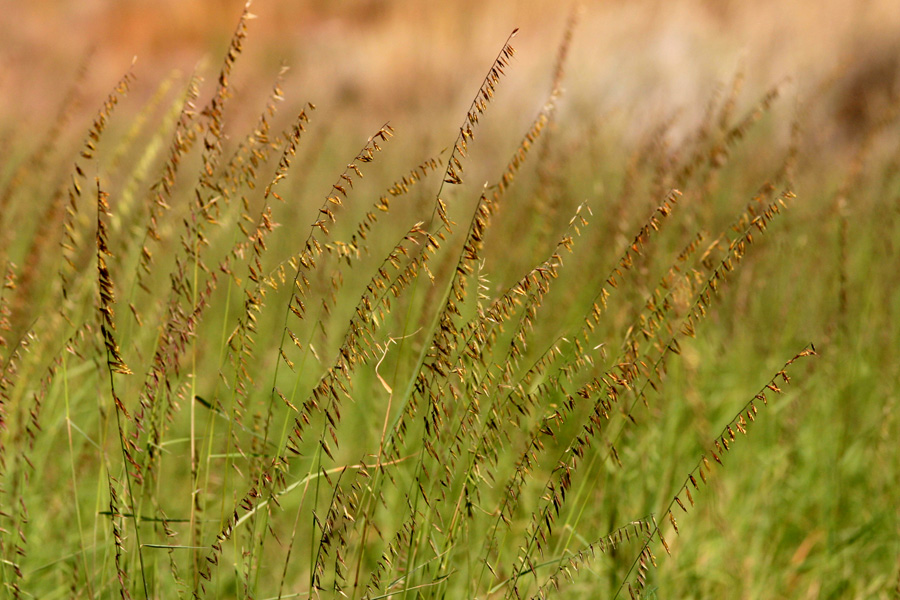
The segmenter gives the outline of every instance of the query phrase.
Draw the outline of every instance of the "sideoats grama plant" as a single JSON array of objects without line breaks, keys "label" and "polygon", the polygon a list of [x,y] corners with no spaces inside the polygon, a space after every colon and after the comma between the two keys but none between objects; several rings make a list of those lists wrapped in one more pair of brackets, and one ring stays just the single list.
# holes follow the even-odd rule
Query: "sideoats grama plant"
[{"label": "sideoats grama plant", "polygon": [[[732,502],[753,529],[780,517],[766,484],[752,497],[750,473],[784,461],[806,428],[797,421],[823,386],[781,395],[816,350],[803,342],[774,363],[766,357],[779,339],[778,301],[751,304],[774,264],[791,269],[784,245],[810,234],[789,216],[804,158],[802,110],[796,110],[787,147],[769,146],[770,113],[784,86],[773,87],[741,114],[741,73],[712,97],[701,123],[674,149],[669,140],[670,120],[648,131],[629,156],[612,152],[602,120],[572,133],[559,117],[566,60],[578,18],[574,12],[558,46],[551,84],[531,122],[511,148],[485,132],[509,69],[515,68],[514,30],[484,73],[447,149],[394,172],[389,154],[404,136],[385,123],[344,159],[315,137],[316,107],[306,103],[281,127],[282,71],[250,132],[226,135],[232,76],[249,29],[247,5],[205,102],[201,77],[171,78],[130,118],[119,116],[137,71],[135,65],[115,84],[72,154],[57,142],[71,117],[67,101],[43,142],[12,157],[2,178],[2,376],[0,382],[0,583],[9,598],[148,598],[490,598],[707,596],[726,583],[707,543],[730,534],[717,505]],[[851,208],[839,212],[839,328],[853,329]],[[858,189],[877,136],[896,119],[893,111],[869,130],[842,198]],[[743,551],[762,581],[771,565],[750,535]],[[787,582],[771,581],[775,596],[797,592],[797,569],[785,568]],[[763,175],[746,143],[764,147],[774,162]],[[747,352],[741,367],[725,368],[729,351]],[[879,594],[896,585],[896,573],[874,581]],[[833,579],[828,594],[864,591]],[[471,184],[469,173],[491,172],[488,185]],[[609,182],[603,192],[583,184],[590,178]],[[895,219],[880,230],[896,241]],[[789,545],[795,567],[807,555]],[[767,585],[746,583],[749,597]],[[339,165],[323,180],[321,164]],[[896,429],[894,411],[883,423]]]}]

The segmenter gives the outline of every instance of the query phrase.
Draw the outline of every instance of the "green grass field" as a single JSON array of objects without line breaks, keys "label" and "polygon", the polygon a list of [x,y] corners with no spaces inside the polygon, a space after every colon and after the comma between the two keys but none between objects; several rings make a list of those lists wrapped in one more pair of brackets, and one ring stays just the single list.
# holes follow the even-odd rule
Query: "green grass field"
[{"label": "green grass field", "polygon": [[636,71],[616,94],[596,94],[610,67],[588,60],[597,12],[550,13],[544,39],[525,31],[469,48],[456,64],[434,50],[434,84],[397,81],[397,97],[422,96],[414,105],[391,104],[391,66],[380,79],[348,70],[316,85],[330,106],[250,45],[267,31],[265,8],[254,22],[246,8],[227,46],[188,76],[140,59],[92,101],[91,72],[100,60],[87,53],[81,72],[43,73],[49,92],[28,111],[4,101],[0,122],[0,247],[4,276],[0,307],[0,586],[9,598],[873,598],[900,598],[900,360],[900,93],[893,55],[849,53],[837,66],[759,81],[764,57],[749,56],[716,83],[684,71],[690,100],[662,106]]}]

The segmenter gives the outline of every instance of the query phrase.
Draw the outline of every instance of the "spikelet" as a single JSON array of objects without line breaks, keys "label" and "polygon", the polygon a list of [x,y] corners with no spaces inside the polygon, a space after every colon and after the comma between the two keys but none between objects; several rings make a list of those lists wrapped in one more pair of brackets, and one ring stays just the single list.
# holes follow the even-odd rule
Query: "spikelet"
[{"label": "spikelet", "polygon": [[[611,371],[580,388],[576,394],[570,394],[547,422],[564,422],[575,405],[578,397],[588,398],[596,395],[597,399],[590,423],[585,425],[585,436],[575,447],[576,454],[586,444],[588,439],[600,431],[595,428],[608,419],[612,406],[621,391],[628,387],[636,374],[631,370],[620,375]],[[642,228],[620,258],[606,281],[606,285],[595,295],[590,312],[584,319],[582,327],[573,338],[584,347],[590,347],[588,335],[599,322],[613,283],[634,265],[633,257],[639,255],[651,234],[659,229],[660,219],[670,214],[679,192],[673,191]],[[511,390],[500,404],[503,408],[492,415],[488,429],[500,429],[501,424],[509,423],[511,427],[518,428],[522,418],[531,411],[540,394],[523,394],[534,379],[542,375],[559,354],[560,335],[525,373],[521,380],[510,384]],[[532,458],[546,436],[553,436],[553,428],[545,424],[535,428],[518,459],[515,473],[508,481],[501,512],[508,517],[515,508],[519,493],[532,464]],[[571,378],[576,371],[593,365],[588,350],[582,349],[578,354],[575,362],[564,366],[552,376],[546,385],[554,385],[562,377]]]},{"label": "spikelet", "polygon": [[[67,299],[73,277],[80,271],[79,264],[81,254],[85,251],[82,227],[79,221],[80,208],[79,204],[82,194],[82,188],[86,181],[86,162],[94,159],[96,148],[112,114],[121,99],[127,92],[134,78],[130,69],[119,81],[107,97],[95,117],[80,151],[80,160],[76,160],[67,193],[67,200],[63,222],[62,254],[65,262],[59,272],[63,297]],[[64,302],[63,311],[67,310]]]},{"label": "spikelet", "polygon": [[115,329],[114,314],[115,296],[113,283],[106,262],[106,258],[113,256],[108,246],[108,236],[103,216],[110,216],[108,200],[108,194],[101,189],[99,177],[96,181],[97,191],[97,231],[96,235],[99,297],[99,311],[101,319],[101,330],[107,352],[107,362],[113,372],[121,374],[132,374],[122,357],[115,339]]},{"label": "spikelet", "polygon": [[[334,363],[322,377],[304,402],[297,406],[276,385],[271,388],[272,398],[279,398],[294,414],[293,425],[286,439],[283,454],[266,465],[257,476],[258,485],[245,494],[238,504],[245,513],[253,512],[264,492],[271,500],[275,485],[285,485],[277,481],[279,466],[298,453],[307,427],[316,418],[324,419],[325,432],[319,440],[320,449],[333,460],[332,444],[338,445],[337,426],[341,419],[340,405],[342,397],[346,397],[353,370],[371,358],[372,336],[379,320],[372,314],[380,314],[383,321],[384,311],[376,297],[391,289],[391,280],[387,268],[400,268],[400,257],[408,254],[407,245],[419,243],[419,237],[425,233],[420,224],[415,224],[384,261],[367,287],[367,293],[361,298]],[[306,274],[316,268],[317,261],[326,251],[324,240],[330,235],[328,226],[336,221],[337,212],[342,206],[354,177],[362,177],[361,165],[372,162],[384,143],[392,136],[392,128],[386,123],[366,143],[341,174],[327,195],[300,253],[279,266],[263,280],[287,279],[286,266],[293,266],[295,271],[290,287],[291,293],[286,312],[281,343],[278,350],[279,363],[293,371],[295,365],[288,355],[288,348],[305,349],[292,329],[291,316],[298,320],[305,319],[307,309],[304,301],[311,285]],[[246,349],[239,330],[230,336],[228,343],[234,356],[241,357]],[[235,513],[234,517],[219,532],[219,541],[227,540],[240,517]],[[222,549],[214,546],[207,557],[207,562],[217,561]],[[245,314],[249,315],[260,305],[254,304]],[[406,277],[404,285],[412,282],[414,277]]]},{"label": "spikelet", "polygon": [[137,285],[149,292],[144,279],[150,274],[153,260],[153,252],[150,242],[159,242],[162,236],[159,227],[164,215],[170,208],[171,197],[176,178],[183,159],[193,146],[201,130],[200,126],[195,119],[195,104],[200,93],[199,89],[200,79],[197,75],[193,75],[188,83],[175,124],[166,160],[161,168],[161,173],[156,181],[149,189],[147,222],[145,226],[137,272]]},{"label": "spikelet", "polygon": [[[466,298],[466,281],[473,273],[473,265],[477,263],[484,233],[500,200],[524,162],[525,157],[548,123],[558,97],[565,51],[561,51],[550,99],[538,114],[497,183],[483,193],[474,212],[464,244],[445,297],[443,308],[439,314],[428,354],[418,368],[412,395],[390,433],[386,447],[386,456],[394,457],[410,418],[415,414],[419,398],[426,398],[429,408],[425,421],[426,433],[424,460],[426,454],[443,463],[442,476],[434,486],[446,481],[453,468],[446,464],[457,456],[452,448],[458,446],[465,434],[465,426],[457,432],[448,457],[439,457],[435,452],[435,445],[427,440],[428,432],[440,437],[441,415],[449,413],[442,401],[442,390],[432,390],[432,382],[443,379],[450,372],[464,374],[466,369],[451,364],[449,350],[460,340],[460,346],[469,349],[460,356],[472,355],[471,346],[478,346],[477,327],[465,326],[468,331],[461,331],[453,320],[459,313],[457,305]],[[428,274],[427,262],[429,254],[435,253],[445,232],[449,233],[452,227],[442,195],[444,184],[462,184],[463,160],[467,155],[468,141],[474,138],[474,129],[486,108],[514,50],[509,43],[518,30],[511,34],[487,75],[467,114],[448,161],[446,170],[435,200],[435,212],[441,222],[434,236],[430,236],[421,257],[422,267]],[[391,555],[399,552],[398,544],[407,540],[401,534],[391,542],[379,562],[376,571],[386,568]],[[425,489],[428,469],[423,465],[416,469],[423,477],[416,482],[421,496],[429,505],[429,494]],[[400,531],[415,527],[412,514]],[[456,393],[451,386],[450,391],[455,401]],[[471,410],[462,413],[472,415]]]},{"label": "spikelet", "polygon": [[452,226],[446,211],[446,204],[442,196],[444,184],[458,185],[463,182],[463,161],[468,155],[468,142],[474,139],[474,132],[479,122],[480,116],[484,114],[488,105],[493,99],[496,88],[515,54],[515,49],[510,43],[513,37],[518,33],[518,29],[514,29],[508,37],[497,56],[490,67],[468,109],[447,161],[447,166],[435,199],[435,206],[432,218],[436,215],[447,229]]},{"label": "spikelet", "polygon": [[[543,496],[545,502],[542,508],[534,513],[528,535],[528,543],[522,547],[519,565],[524,564],[522,557],[530,554],[534,550],[541,551],[543,540],[547,539],[554,515],[569,489],[567,483],[592,439],[600,433],[602,424],[609,418],[611,408],[623,391],[632,387],[632,382],[641,372],[630,366],[619,374],[611,372],[600,378],[597,391],[606,390],[599,394],[589,423],[571,442],[567,454],[569,458],[558,466],[555,475],[548,480]],[[624,414],[634,423],[632,413],[635,403],[644,399],[654,375],[663,371],[666,355],[680,353],[677,335],[691,333],[696,322],[705,317],[716,287],[716,282],[725,277],[743,257],[747,246],[753,241],[753,233],[765,231],[768,224],[780,211],[785,199],[793,196],[787,192],[776,201],[767,203],[761,214],[755,216],[743,234],[730,243],[728,253],[698,293],[694,304],[688,312],[681,326],[663,346],[659,358],[643,372],[649,374],[643,385],[636,391],[634,403]],[[514,505],[524,478],[524,469],[519,466],[508,487],[505,505]],[[520,465],[528,465],[531,450],[539,447],[533,437],[528,449],[520,458]],[[615,454],[615,439],[610,445],[610,454]],[[721,444],[727,447],[728,439],[722,439]],[[581,392],[588,397],[596,392]]]},{"label": "spikelet", "polygon": [[[243,49],[243,44],[248,32],[248,22],[256,17],[249,11],[252,0],[247,0],[237,26],[232,36],[217,79],[217,88],[213,96],[201,112],[207,121],[202,158],[202,164],[200,174],[200,187],[210,194],[214,194],[219,190],[214,178],[222,152],[222,147],[225,106],[232,93],[229,78],[236,62]],[[218,205],[211,202],[208,196],[198,194],[197,207],[202,217],[213,224],[219,209]]]},{"label": "spikelet", "polygon": [[[743,435],[747,435],[751,424],[758,418],[760,400],[765,403],[766,393],[782,393],[778,383],[786,384],[791,380],[786,371],[799,359],[816,355],[814,344],[810,344],[786,362],[782,368],[751,398],[723,428],[712,444],[690,472],[679,489],[663,512],[666,516],[664,523],[668,522],[676,535],[680,532],[674,512],[676,504],[680,512],[687,513],[696,503],[694,496],[706,484],[712,472],[712,466],[706,454],[712,455],[718,464],[723,465],[722,455],[726,453],[737,439],[736,431]],[[659,524],[654,523],[654,528],[649,534],[621,585],[616,597],[620,596],[624,588],[631,586],[631,574],[637,572],[635,577],[638,589],[643,589],[647,570],[647,559],[652,556],[651,545],[654,539],[659,540],[667,554],[671,554],[671,548],[664,538]]]},{"label": "spikelet", "polygon": [[643,539],[647,540],[652,536],[651,532],[655,525],[655,519],[651,515],[631,522],[595,540],[573,553],[567,555],[559,562],[553,571],[530,598],[534,600],[553,598],[558,594],[561,580],[565,579],[571,581],[575,578],[574,571],[588,566],[598,558],[598,554],[606,555],[616,550],[625,543]]}]

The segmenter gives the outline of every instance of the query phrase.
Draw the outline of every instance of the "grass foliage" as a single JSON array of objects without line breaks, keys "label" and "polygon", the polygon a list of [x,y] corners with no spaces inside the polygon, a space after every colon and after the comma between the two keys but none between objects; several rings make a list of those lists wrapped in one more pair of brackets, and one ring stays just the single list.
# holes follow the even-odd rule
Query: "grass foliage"
[{"label": "grass foliage", "polygon": [[823,84],[816,96],[784,99],[784,83],[751,97],[741,72],[713,93],[699,122],[637,114],[641,135],[628,136],[616,115],[563,111],[567,55],[578,30],[575,13],[562,33],[547,90],[533,90],[534,117],[522,130],[504,115],[503,85],[515,63],[514,30],[482,73],[469,74],[472,102],[454,120],[450,145],[422,158],[415,134],[380,125],[348,152],[319,133],[315,105],[285,103],[279,74],[253,128],[240,134],[226,118],[239,96],[231,87],[251,18],[245,10],[216,76],[167,79],[141,104],[129,97],[137,66],[115,83],[75,147],[66,141],[81,124],[71,91],[37,137],[17,131],[0,174],[0,246],[4,275],[0,309],[0,586],[11,598],[306,598],[781,597],[866,598],[898,595],[897,443],[900,192],[897,96],[859,123],[839,147],[823,148],[810,132],[823,123],[810,106],[830,106],[837,88]]}]

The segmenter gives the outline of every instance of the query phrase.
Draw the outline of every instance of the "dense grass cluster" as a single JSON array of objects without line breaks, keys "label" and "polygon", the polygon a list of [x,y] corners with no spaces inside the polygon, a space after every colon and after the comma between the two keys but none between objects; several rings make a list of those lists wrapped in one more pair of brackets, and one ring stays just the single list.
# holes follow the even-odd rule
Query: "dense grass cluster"
[{"label": "dense grass cluster", "polygon": [[380,125],[348,154],[317,136],[316,106],[285,101],[280,72],[254,127],[242,135],[230,128],[229,108],[241,99],[230,83],[249,29],[246,9],[215,78],[168,79],[139,106],[128,95],[137,67],[116,82],[75,149],[62,142],[77,119],[69,92],[37,138],[14,131],[0,175],[4,283],[0,303],[0,584],[14,598],[290,598],[797,597],[867,598],[900,595],[897,505],[900,284],[900,99],[893,96],[827,148],[810,132],[839,117],[842,88],[827,81],[806,97],[785,99],[781,83],[747,99],[742,72],[713,92],[698,123],[641,114],[641,135],[624,136],[620,114],[564,112],[566,61],[578,28],[575,12],[562,33],[548,90],[534,90],[535,115],[525,130],[505,133],[502,90],[516,53],[514,30],[482,74],[472,74],[472,103],[455,118],[456,139],[423,158],[415,133]]}]

